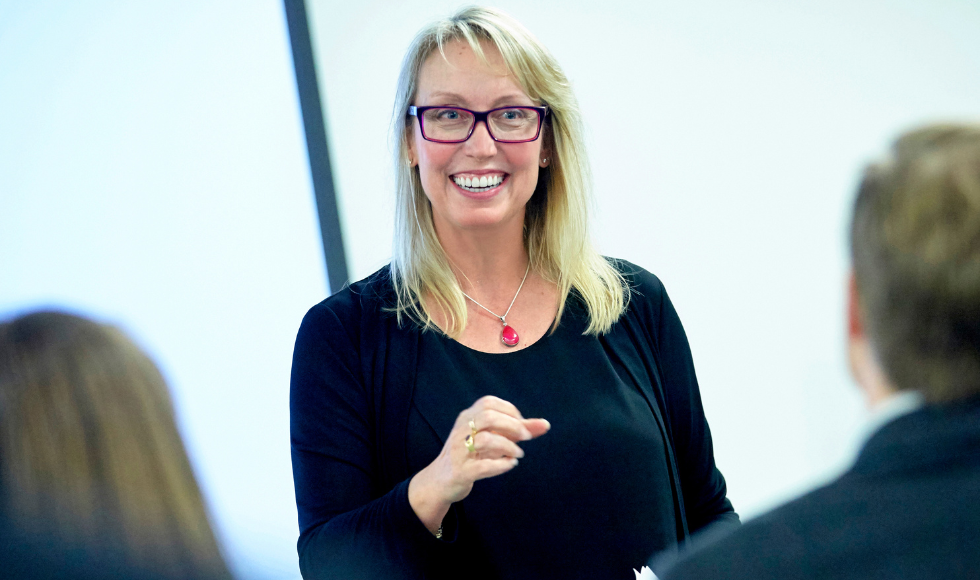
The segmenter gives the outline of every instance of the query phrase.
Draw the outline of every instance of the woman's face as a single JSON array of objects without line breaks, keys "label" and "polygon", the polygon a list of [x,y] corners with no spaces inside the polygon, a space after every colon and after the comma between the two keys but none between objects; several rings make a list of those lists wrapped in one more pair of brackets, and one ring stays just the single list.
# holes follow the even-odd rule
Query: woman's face
[{"label": "woman's face", "polygon": [[[418,164],[423,188],[432,206],[436,230],[441,236],[450,233],[512,226],[520,231],[523,225],[525,207],[536,186],[539,168],[544,166],[541,135],[537,140],[523,143],[499,143],[491,138],[484,122],[478,122],[468,140],[461,143],[439,143],[424,140],[417,118],[409,142],[411,159]],[[437,50],[422,65],[414,106],[456,106],[479,112],[506,106],[533,106],[538,104],[525,94],[516,80],[507,70],[499,51],[490,44],[483,44],[490,66],[483,63],[466,42],[456,40],[446,45],[446,60]],[[465,186],[465,179],[477,179],[486,177],[491,183],[500,178],[499,185],[486,190],[473,191]]]}]

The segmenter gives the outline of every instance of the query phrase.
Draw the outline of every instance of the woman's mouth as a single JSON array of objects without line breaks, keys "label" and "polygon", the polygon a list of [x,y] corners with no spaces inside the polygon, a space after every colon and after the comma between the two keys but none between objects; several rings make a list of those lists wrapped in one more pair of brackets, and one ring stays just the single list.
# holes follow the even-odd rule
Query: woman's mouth
[{"label": "woman's mouth", "polygon": [[499,174],[469,175],[464,174],[451,176],[451,178],[456,185],[467,192],[476,193],[480,193],[488,191],[500,185],[506,178],[506,174],[500,173]]}]

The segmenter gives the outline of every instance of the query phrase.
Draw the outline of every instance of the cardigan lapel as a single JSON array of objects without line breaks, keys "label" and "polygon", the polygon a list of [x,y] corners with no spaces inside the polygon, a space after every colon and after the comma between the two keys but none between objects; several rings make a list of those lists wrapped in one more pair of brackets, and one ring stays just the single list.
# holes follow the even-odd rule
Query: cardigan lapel
[{"label": "cardigan lapel", "polygon": [[628,311],[606,335],[600,336],[600,341],[609,356],[618,362],[618,368],[626,371],[629,376],[622,378],[635,386],[645,399],[655,419],[664,440],[675,505],[678,541],[683,542],[689,535],[681,484],[673,444],[673,439],[665,413],[662,381],[655,355],[650,348],[644,348],[644,343],[638,335]]}]

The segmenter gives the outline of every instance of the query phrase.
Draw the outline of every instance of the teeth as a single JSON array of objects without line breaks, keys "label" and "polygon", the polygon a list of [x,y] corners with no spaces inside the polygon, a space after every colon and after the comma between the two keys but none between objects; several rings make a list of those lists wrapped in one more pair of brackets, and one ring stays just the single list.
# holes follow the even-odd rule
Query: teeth
[{"label": "teeth", "polygon": [[503,175],[498,174],[487,176],[485,175],[478,178],[462,177],[454,177],[453,179],[456,184],[462,187],[473,189],[483,189],[491,187],[495,187],[503,181]]}]

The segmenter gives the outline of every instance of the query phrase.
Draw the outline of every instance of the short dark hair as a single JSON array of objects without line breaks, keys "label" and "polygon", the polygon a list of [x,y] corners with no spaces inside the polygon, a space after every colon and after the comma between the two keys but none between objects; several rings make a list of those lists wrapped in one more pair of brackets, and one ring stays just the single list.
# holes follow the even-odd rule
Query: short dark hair
[{"label": "short dark hair", "polygon": [[882,368],[896,389],[918,391],[930,402],[948,401],[980,393],[980,125],[931,125],[908,132],[896,141],[887,159],[867,166],[855,203],[851,234],[851,248],[861,317]]}]

